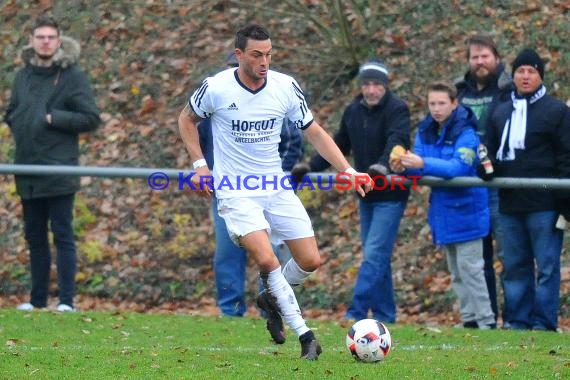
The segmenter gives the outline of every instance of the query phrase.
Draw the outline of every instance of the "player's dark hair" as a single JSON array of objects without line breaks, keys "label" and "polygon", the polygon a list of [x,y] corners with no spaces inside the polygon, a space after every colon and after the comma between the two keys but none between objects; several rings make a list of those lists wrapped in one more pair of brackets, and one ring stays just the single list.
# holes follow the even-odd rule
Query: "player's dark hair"
[{"label": "player's dark hair", "polygon": [[31,34],[33,35],[36,30],[37,29],[43,27],[50,27],[56,29],[58,35],[60,34],[60,30],[58,22],[53,18],[49,16],[45,15],[40,15],[35,21],[31,29]]},{"label": "player's dark hair", "polygon": [[428,88],[428,94],[431,92],[444,92],[448,94],[451,100],[452,101],[453,101],[458,98],[457,97],[457,91],[456,87],[452,84],[445,81],[439,81],[432,83]]},{"label": "player's dark hair", "polygon": [[469,59],[470,57],[470,46],[481,46],[489,48],[497,58],[501,58],[498,52],[497,47],[492,37],[488,35],[484,34],[477,34],[467,39],[466,44],[467,45],[466,58]]},{"label": "player's dark hair", "polygon": [[262,41],[270,39],[269,34],[266,29],[256,24],[252,24],[241,29],[236,33],[235,44],[235,48],[239,49],[244,51],[247,45],[248,39]]}]

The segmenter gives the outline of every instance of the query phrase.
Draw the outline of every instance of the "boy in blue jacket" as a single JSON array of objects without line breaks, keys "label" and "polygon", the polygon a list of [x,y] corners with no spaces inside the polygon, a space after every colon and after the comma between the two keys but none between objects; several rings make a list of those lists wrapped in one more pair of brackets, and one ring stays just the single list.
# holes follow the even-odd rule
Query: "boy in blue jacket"
[{"label": "boy in blue jacket", "polygon": [[[483,270],[482,239],[489,232],[489,211],[487,201],[487,192],[485,188],[465,187],[458,188],[432,187],[428,217],[434,242],[444,250],[452,278],[452,286],[459,300],[461,319],[465,327],[485,329],[496,328],[495,317],[491,307]],[[460,176],[476,176],[476,167],[478,163],[476,152],[480,142],[476,132],[477,118],[469,108],[459,105],[457,98],[457,90],[453,85],[437,81],[428,88],[428,104],[430,113],[419,125],[414,147],[415,153],[407,152],[390,163],[394,171],[441,177],[447,179]]]}]

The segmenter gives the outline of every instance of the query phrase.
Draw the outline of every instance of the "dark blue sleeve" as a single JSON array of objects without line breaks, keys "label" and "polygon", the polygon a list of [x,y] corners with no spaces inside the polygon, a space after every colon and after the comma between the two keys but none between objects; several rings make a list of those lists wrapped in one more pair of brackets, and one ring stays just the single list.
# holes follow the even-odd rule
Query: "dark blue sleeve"
[{"label": "dark blue sleeve", "polygon": [[290,171],[295,164],[300,161],[303,154],[303,137],[301,131],[293,125],[288,123],[288,119],[284,119],[280,137],[282,137],[278,148],[282,163],[282,169],[285,171]]}]

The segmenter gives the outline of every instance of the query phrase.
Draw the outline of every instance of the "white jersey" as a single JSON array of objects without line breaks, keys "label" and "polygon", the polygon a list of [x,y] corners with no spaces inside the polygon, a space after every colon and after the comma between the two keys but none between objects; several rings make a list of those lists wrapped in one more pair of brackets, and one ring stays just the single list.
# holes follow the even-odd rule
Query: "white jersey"
[{"label": "white jersey", "polygon": [[211,118],[214,152],[214,189],[218,198],[243,197],[266,195],[290,185],[285,181],[278,149],[283,119],[288,118],[297,128],[304,129],[312,123],[313,116],[306,103],[303,92],[297,82],[291,76],[269,70],[264,86],[255,91],[249,90],[238,78],[236,68],[230,68],[204,80],[203,84],[190,96],[189,103],[196,114],[204,118]]}]

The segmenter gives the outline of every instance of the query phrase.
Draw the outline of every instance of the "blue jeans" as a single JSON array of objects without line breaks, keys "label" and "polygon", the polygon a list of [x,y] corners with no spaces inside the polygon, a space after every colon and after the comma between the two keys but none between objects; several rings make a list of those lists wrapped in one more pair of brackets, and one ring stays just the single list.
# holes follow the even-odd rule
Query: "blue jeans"
[{"label": "blue jeans", "polygon": [[560,261],[563,239],[563,231],[556,229],[555,225],[558,213],[554,211],[539,212],[519,214],[500,214],[500,222],[503,229],[504,273],[503,279],[504,283],[507,322],[511,328],[518,329],[556,330],[559,305],[559,299],[561,275],[560,270]]},{"label": "blue jeans", "polygon": [[212,196],[212,208],[214,220],[215,235],[216,245],[214,255],[214,271],[217,294],[218,305],[223,315],[230,316],[243,316],[247,308],[245,300],[245,289],[247,258],[247,252],[232,242],[228,233],[225,222],[219,215],[217,209],[217,198]]},{"label": "blue jeans", "polygon": [[360,200],[360,209],[361,238],[363,249],[363,261],[359,270],[354,290],[352,303],[347,311],[346,318],[358,320],[368,317],[368,311],[372,310],[373,318],[388,323],[394,323],[396,319],[396,309],[393,289],[391,265],[392,254],[402,216],[406,206],[406,201],[395,201],[367,202]]},{"label": "blue jeans", "polygon": [[29,199],[22,199],[25,236],[30,251],[31,287],[30,303],[35,307],[42,308],[47,306],[51,264],[51,255],[48,237],[48,222],[53,234],[53,239],[56,249],[57,279],[59,291],[59,303],[68,305],[73,307],[73,300],[75,292],[75,278],[77,267],[77,258],[75,240],[72,224],[73,216],[74,194],[59,196]]}]

